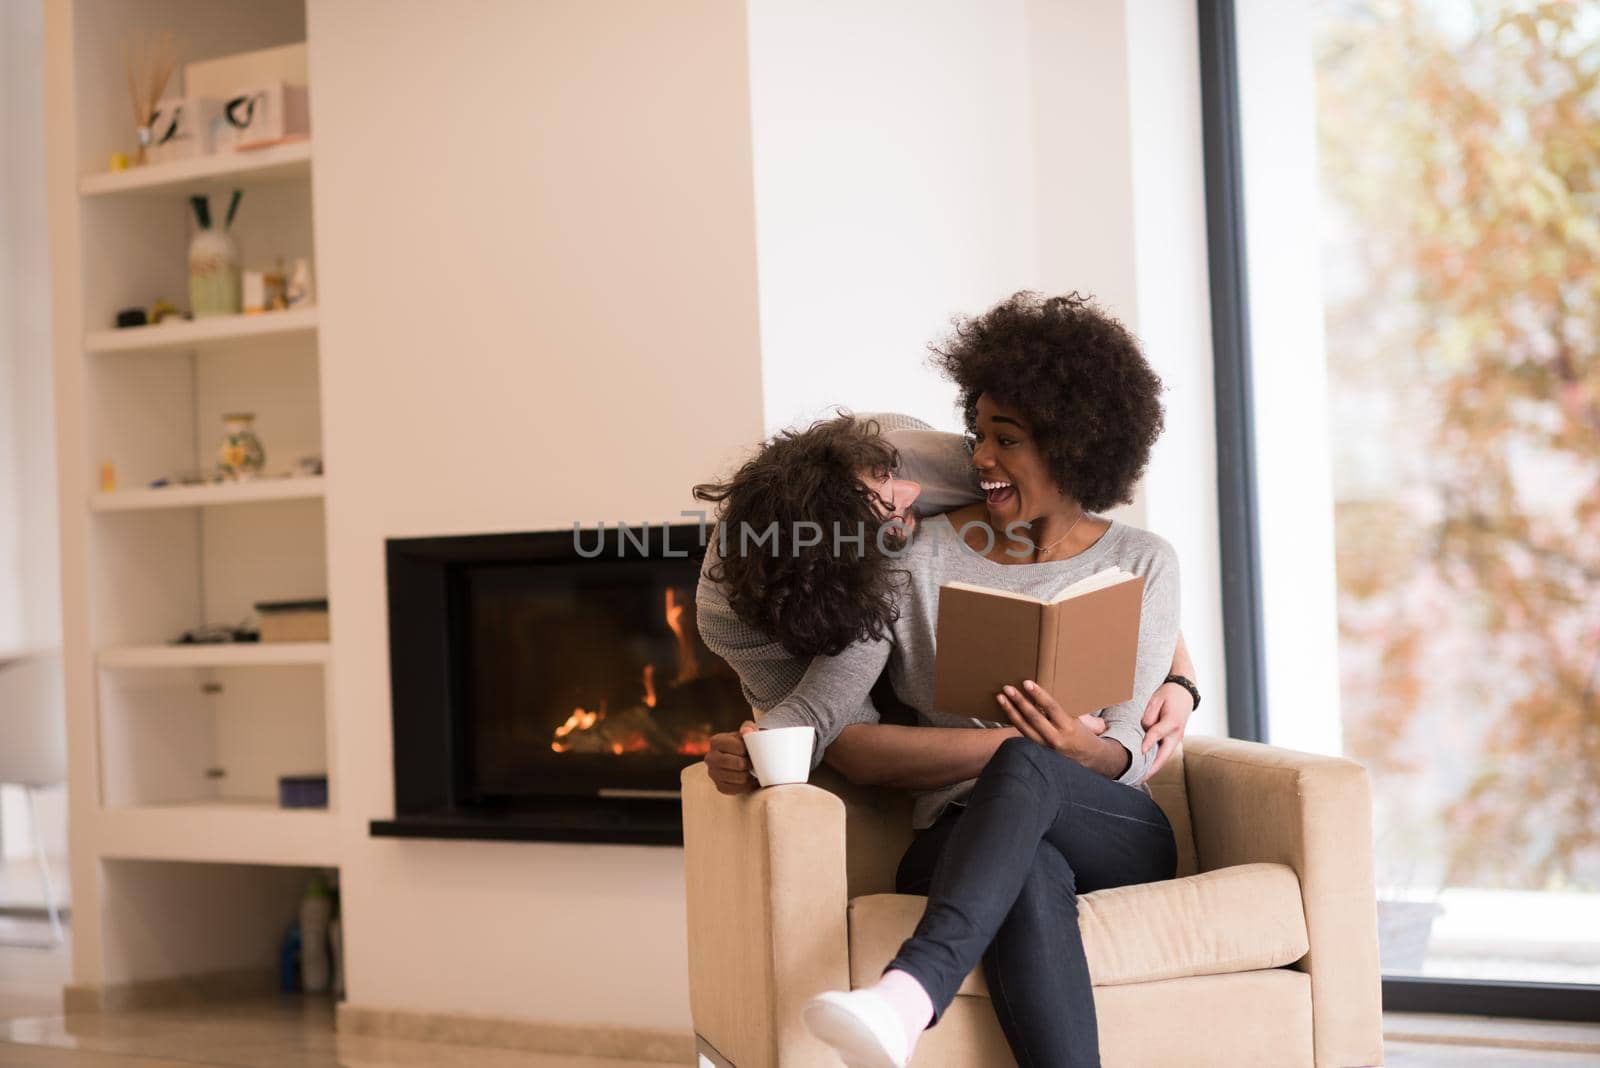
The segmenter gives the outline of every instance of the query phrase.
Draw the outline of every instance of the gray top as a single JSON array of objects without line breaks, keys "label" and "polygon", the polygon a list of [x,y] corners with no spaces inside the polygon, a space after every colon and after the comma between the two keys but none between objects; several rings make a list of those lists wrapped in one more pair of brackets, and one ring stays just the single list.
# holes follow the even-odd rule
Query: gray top
[{"label": "gray top", "polygon": [[[1050,596],[1073,582],[1113,565],[1147,577],[1133,694],[1130,700],[1104,711],[1108,736],[1130,752],[1130,765],[1118,781],[1134,786],[1143,777],[1154,754],[1140,754],[1144,732],[1140,722],[1145,705],[1167,674],[1175,648],[1180,614],[1176,554],[1160,536],[1115,521],[1092,547],[1063,561],[1015,565],[999,564],[969,550],[947,518],[938,516],[925,519],[899,562],[910,573],[890,639],[857,643],[835,657],[795,657],[735,617],[721,590],[702,573],[697,594],[700,632],[709,649],[733,665],[763,727],[811,725],[818,731],[812,766],[847,724],[879,720],[867,693],[887,663],[897,695],[929,726],[998,727],[1002,724],[948,715],[932,708],[934,653],[939,587],[946,582],[961,581],[1037,596]],[[964,444],[957,436],[927,433],[923,445],[944,441],[943,458],[927,463],[927,452],[902,456],[902,475],[916,479],[913,469],[961,471],[970,484],[971,471]],[[971,780],[916,795],[912,823],[919,829],[931,825],[950,802],[962,800],[974,786]],[[957,482],[935,488],[930,507],[959,494]],[[923,483],[926,500],[936,478]],[[716,545],[707,554],[708,567]]]},{"label": "gray top", "polygon": [[[927,519],[902,560],[910,573],[909,585],[901,600],[901,614],[893,629],[893,648],[887,657],[895,692],[928,726],[995,727],[1008,725],[941,713],[933,707],[933,680],[939,589],[943,583],[959,581],[1040,597],[1050,597],[1072,583],[1115,565],[1146,578],[1133,690],[1129,700],[1101,711],[1107,725],[1104,736],[1121,744],[1130,754],[1130,765],[1117,781],[1148,791],[1140,782],[1155,754],[1140,754],[1144,731],[1140,721],[1147,702],[1169,672],[1179,629],[1179,590],[1177,557],[1168,543],[1153,533],[1115,521],[1094,545],[1070,559],[1028,564],[999,564],[970,550],[946,516]],[[932,825],[949,802],[963,799],[972,789],[975,779],[915,795],[913,825],[919,829]],[[866,676],[869,688],[881,668],[887,643],[860,643],[831,660],[853,661],[854,670]],[[848,708],[852,690],[841,693],[841,703]],[[836,674],[829,681],[843,682]]]},{"label": "gray top", "polygon": [[[710,538],[696,593],[698,630],[706,646],[736,669],[744,695],[764,727],[811,725],[818,730],[811,763],[814,769],[844,726],[858,722],[878,722],[878,713],[867,694],[879,671],[857,695],[853,683],[856,667],[847,663],[808,678],[812,657],[793,655],[766,634],[744,623],[732,610],[723,588],[707,576],[719,557],[716,536]],[[919,482],[923,488],[914,508],[920,516],[945,511],[982,498],[963,437],[933,430],[928,424],[909,416],[883,413],[858,417],[875,420],[900,455],[897,476]],[[841,689],[852,693],[850,708],[839,707]]]}]

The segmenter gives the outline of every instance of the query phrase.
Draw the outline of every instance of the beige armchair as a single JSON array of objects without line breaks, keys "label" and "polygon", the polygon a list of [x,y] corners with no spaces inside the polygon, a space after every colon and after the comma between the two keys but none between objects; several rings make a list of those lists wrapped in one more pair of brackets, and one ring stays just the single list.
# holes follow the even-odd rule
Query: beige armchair
[{"label": "beige armchair", "polygon": [[[1079,916],[1095,990],[1104,1064],[1124,1066],[1361,1066],[1381,1064],[1381,1007],[1367,776],[1357,763],[1238,741],[1195,737],[1152,781],[1152,792],[1173,824],[1179,844],[1178,879],[1085,894]],[[919,919],[925,899],[893,893],[894,870],[911,834],[905,795],[855,787],[823,768],[809,785],[782,786],[739,797],[722,796],[699,763],[682,773],[692,1016],[701,1050],[711,1062],[758,1068],[837,1065],[837,1060],[800,1025],[800,1006],[815,993],[873,983]],[[913,1063],[921,1067],[1014,1065],[992,1009],[980,967],[969,975],[939,1024],[920,1040]]]}]

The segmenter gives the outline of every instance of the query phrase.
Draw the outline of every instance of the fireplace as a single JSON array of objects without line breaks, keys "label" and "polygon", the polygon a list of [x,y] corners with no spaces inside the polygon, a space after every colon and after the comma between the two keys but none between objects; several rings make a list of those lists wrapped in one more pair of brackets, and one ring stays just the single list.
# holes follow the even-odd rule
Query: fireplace
[{"label": "fireplace", "polygon": [[396,817],[370,824],[376,835],[680,844],[682,837],[678,792],[680,770],[704,756],[711,733],[735,729],[750,714],[734,672],[698,640],[693,596],[703,553],[701,527],[661,526],[388,540],[387,547]]}]

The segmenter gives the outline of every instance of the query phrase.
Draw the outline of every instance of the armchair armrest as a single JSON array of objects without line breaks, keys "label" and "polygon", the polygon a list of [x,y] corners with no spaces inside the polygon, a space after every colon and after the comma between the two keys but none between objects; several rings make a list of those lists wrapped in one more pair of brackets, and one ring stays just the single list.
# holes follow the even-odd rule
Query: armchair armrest
[{"label": "armchair armrest", "polygon": [[849,988],[845,818],[844,802],[828,791],[809,785],[786,785],[735,797],[719,794],[702,763],[682,771],[690,1004],[696,1033],[739,1068],[757,1068],[828,1063],[829,1050],[803,1030],[799,1011],[806,999],[825,990]]},{"label": "armchair armrest", "polygon": [[1381,974],[1378,957],[1376,907],[1372,851],[1370,790],[1366,769],[1347,759],[1306,754],[1255,743],[1226,739],[1191,737],[1184,742],[1186,783],[1200,870],[1255,862],[1274,862],[1291,866],[1299,877],[1310,950],[1296,966],[1310,975],[1315,1064],[1320,1067],[1382,1064]]}]

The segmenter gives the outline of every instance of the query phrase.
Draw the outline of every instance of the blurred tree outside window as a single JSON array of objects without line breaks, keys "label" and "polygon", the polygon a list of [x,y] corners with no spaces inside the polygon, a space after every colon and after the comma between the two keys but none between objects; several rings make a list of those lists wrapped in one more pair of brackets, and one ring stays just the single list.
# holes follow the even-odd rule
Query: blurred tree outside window
[{"label": "blurred tree outside window", "polygon": [[[1600,982],[1600,4],[1453,0],[1319,1],[1314,40],[1324,242],[1323,277],[1334,468],[1342,716],[1346,751],[1372,770],[1386,972]],[[1563,917],[1588,915],[1588,943],[1556,936]],[[1529,908],[1547,912],[1549,936],[1543,934]]]}]

